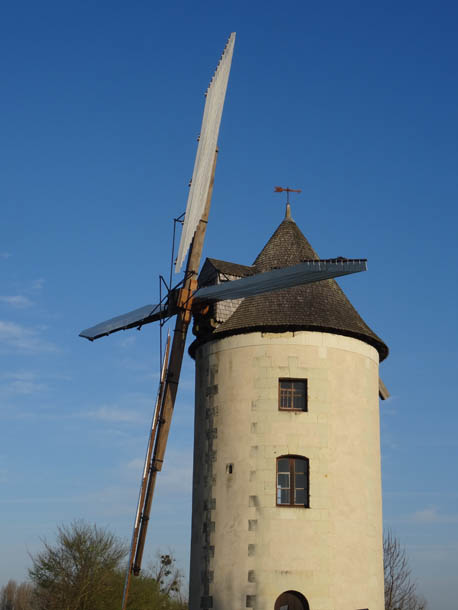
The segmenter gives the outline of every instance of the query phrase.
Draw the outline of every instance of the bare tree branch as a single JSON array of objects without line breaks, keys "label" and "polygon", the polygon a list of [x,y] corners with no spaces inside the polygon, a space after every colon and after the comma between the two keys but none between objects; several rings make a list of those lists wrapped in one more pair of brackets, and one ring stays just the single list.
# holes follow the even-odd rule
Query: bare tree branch
[{"label": "bare tree branch", "polygon": [[385,594],[385,610],[426,610],[427,605],[425,599],[420,597],[417,593],[415,584],[411,579],[411,572],[408,562],[405,550],[400,544],[399,539],[393,535],[389,530],[384,537],[383,549],[384,551],[384,572]]}]

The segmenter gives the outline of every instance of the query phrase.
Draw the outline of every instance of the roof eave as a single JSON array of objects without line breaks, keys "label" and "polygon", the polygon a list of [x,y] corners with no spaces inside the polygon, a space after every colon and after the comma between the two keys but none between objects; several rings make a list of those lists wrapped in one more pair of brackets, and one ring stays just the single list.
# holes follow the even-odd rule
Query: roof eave
[{"label": "roof eave", "polygon": [[205,337],[196,338],[190,346],[188,351],[190,356],[195,359],[196,350],[202,345],[211,341],[222,339],[231,336],[256,332],[274,333],[297,332],[304,331],[321,332],[354,338],[364,342],[370,345],[376,349],[379,355],[379,361],[381,362],[386,359],[389,353],[389,348],[384,342],[371,337],[364,334],[349,330],[332,328],[316,325],[296,325],[286,324],[284,325],[273,325],[253,326],[223,331],[217,331],[210,334]]}]

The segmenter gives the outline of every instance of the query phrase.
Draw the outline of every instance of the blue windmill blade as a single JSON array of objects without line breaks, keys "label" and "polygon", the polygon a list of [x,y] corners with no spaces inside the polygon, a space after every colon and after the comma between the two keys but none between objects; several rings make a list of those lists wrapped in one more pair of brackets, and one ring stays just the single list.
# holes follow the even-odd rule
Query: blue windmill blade
[{"label": "blue windmill blade", "polygon": [[296,265],[263,273],[213,286],[201,288],[194,293],[193,300],[198,301],[210,301],[238,299],[273,291],[324,280],[367,270],[367,259],[328,259],[320,260],[305,261]]},{"label": "blue windmill blade", "polygon": [[101,337],[106,336],[118,331],[142,326],[149,323],[156,321],[168,314],[168,303],[154,305],[150,304],[112,318],[80,332],[79,336],[86,338],[92,341]]}]

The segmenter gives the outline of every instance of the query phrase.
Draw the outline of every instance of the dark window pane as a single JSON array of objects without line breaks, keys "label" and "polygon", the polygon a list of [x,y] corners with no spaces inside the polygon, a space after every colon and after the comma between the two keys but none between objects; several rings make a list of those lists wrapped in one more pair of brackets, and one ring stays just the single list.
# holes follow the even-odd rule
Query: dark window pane
[{"label": "dark window pane", "polygon": [[277,469],[278,473],[289,473],[290,469],[289,460],[288,458],[279,458],[277,462]]},{"label": "dark window pane", "polygon": [[282,504],[290,504],[290,490],[288,489],[281,489],[283,490],[278,490],[278,495],[280,499],[279,503]]},{"label": "dark window pane", "polygon": [[306,486],[306,479],[305,474],[296,474],[295,479],[295,487],[299,489],[304,489]]},{"label": "dark window pane", "polygon": [[278,480],[277,481],[278,487],[285,488],[289,488],[290,486],[290,475],[288,474],[280,474],[279,472],[278,476]]},{"label": "dark window pane", "polygon": [[295,504],[302,505],[306,504],[305,503],[305,490],[303,489],[296,489],[295,492]]},{"label": "dark window pane", "polygon": [[306,460],[302,459],[295,459],[295,472],[298,473],[305,473],[306,471],[306,464],[307,464]]},{"label": "dark window pane", "polygon": [[305,396],[301,395],[297,396],[295,396],[293,400],[293,408],[297,410],[305,410]]},{"label": "dark window pane", "polygon": [[288,399],[287,395],[286,395],[282,393],[280,397],[280,407],[283,408],[289,408]]}]

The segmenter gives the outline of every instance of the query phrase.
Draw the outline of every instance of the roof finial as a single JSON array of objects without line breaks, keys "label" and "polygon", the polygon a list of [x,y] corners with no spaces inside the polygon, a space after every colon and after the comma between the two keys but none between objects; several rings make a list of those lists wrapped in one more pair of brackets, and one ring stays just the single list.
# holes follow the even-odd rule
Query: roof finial
[{"label": "roof finial", "polygon": [[291,215],[291,209],[289,199],[289,193],[292,192],[297,193],[301,193],[301,190],[297,189],[291,189],[288,187],[284,188],[284,187],[275,186],[277,187],[274,187],[274,192],[287,192],[287,198],[286,207],[285,220],[292,220]]}]

